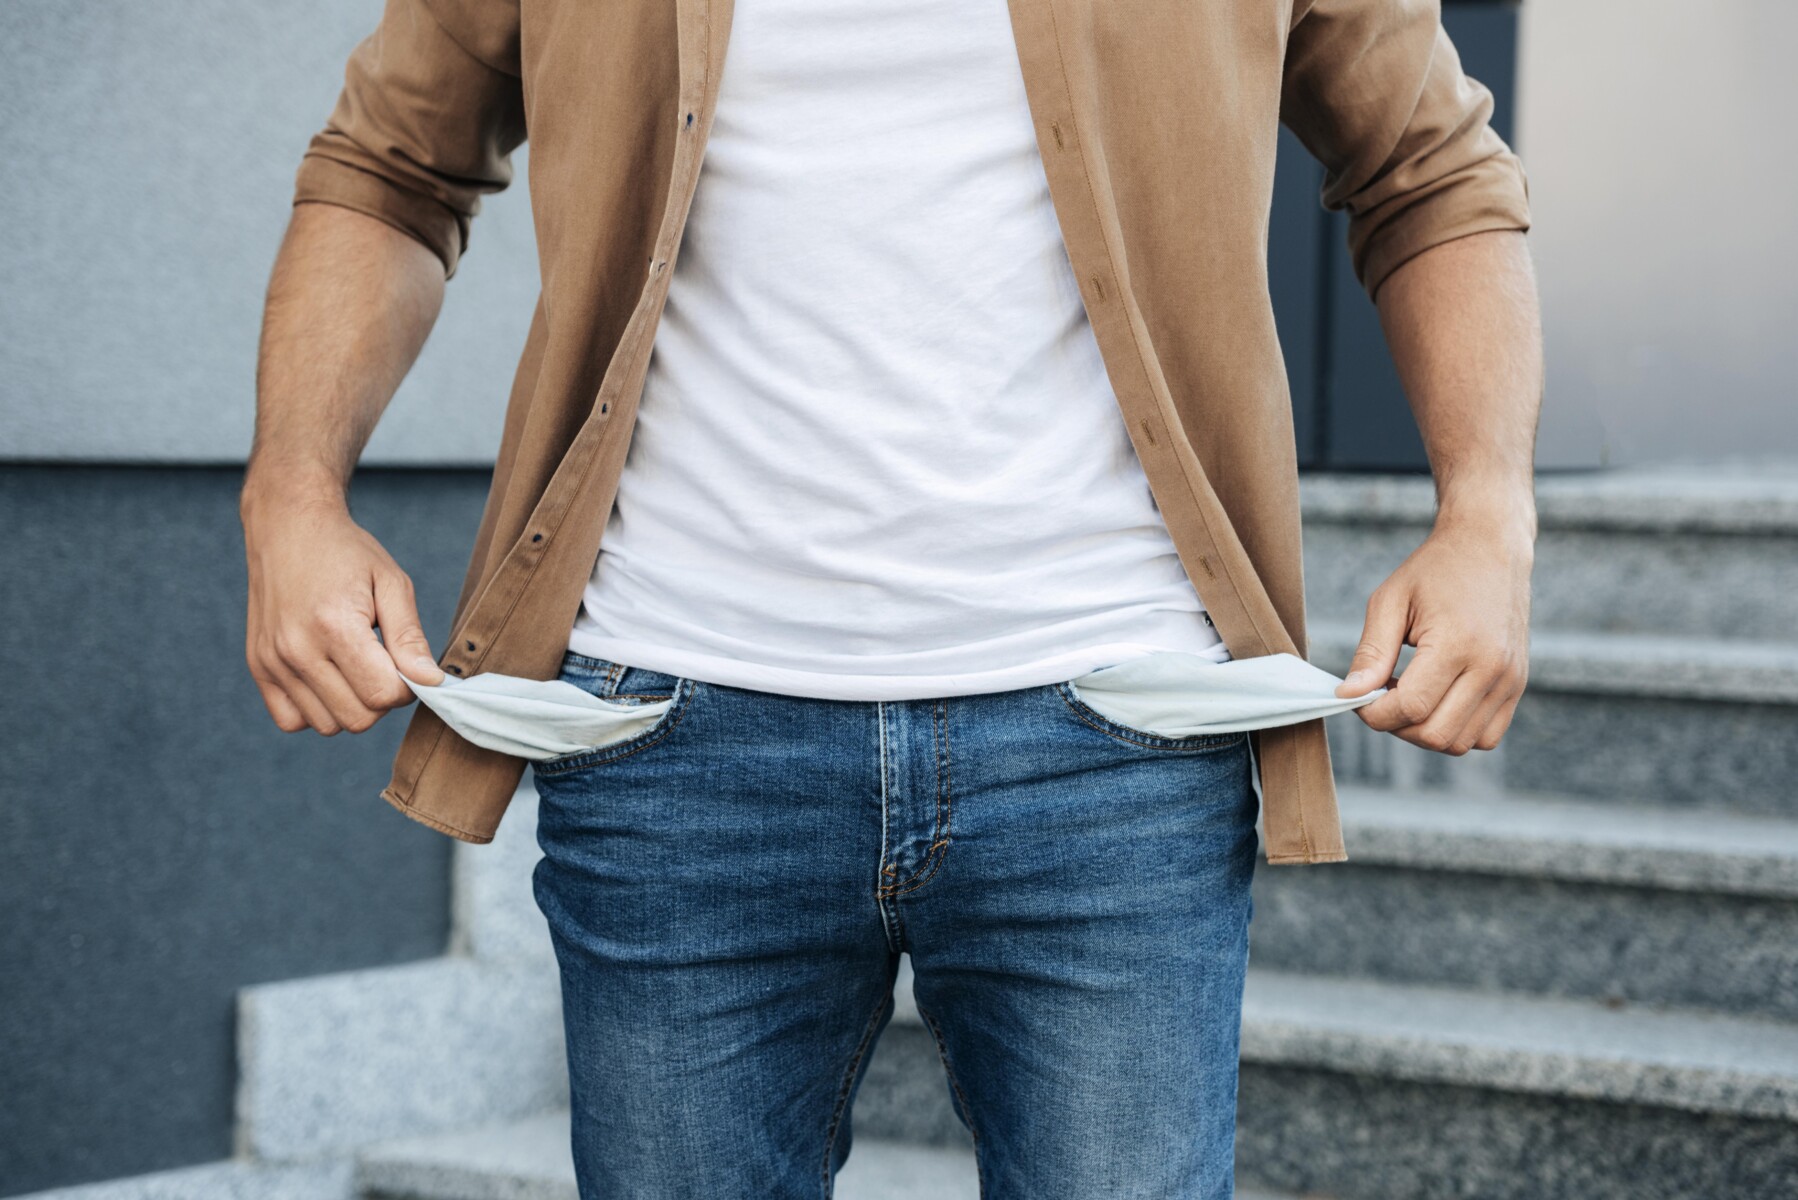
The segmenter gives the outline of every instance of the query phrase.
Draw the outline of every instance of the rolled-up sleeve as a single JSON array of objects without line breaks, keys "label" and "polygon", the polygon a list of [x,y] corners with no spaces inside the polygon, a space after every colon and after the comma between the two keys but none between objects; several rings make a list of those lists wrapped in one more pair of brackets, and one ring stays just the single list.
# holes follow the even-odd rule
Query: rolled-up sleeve
[{"label": "rolled-up sleeve", "polygon": [[519,60],[517,0],[387,0],[379,25],[350,54],[340,95],[325,127],[312,137],[296,174],[294,203],[331,203],[375,217],[420,241],[440,258],[448,278],[467,249],[471,220],[479,212],[481,194],[501,192],[512,180],[511,154],[526,138]]},{"label": "rolled-up sleeve", "polygon": [[1489,124],[1494,100],[1488,88],[1464,74],[1458,54],[1442,26],[1439,0],[1296,0],[1286,53],[1280,118],[1326,169],[1321,198],[1326,208],[1348,212],[1348,248],[1356,277],[1371,297],[1396,267],[1431,247],[1475,232],[1529,229],[1528,185],[1522,163]]}]

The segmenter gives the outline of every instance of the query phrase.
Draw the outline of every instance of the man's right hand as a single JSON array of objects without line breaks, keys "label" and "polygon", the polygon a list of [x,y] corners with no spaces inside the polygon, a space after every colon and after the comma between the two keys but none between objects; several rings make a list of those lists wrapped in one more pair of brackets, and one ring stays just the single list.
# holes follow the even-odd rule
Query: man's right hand
[{"label": "man's right hand", "polygon": [[444,679],[422,630],[410,579],[374,537],[355,523],[339,495],[264,488],[248,481],[241,502],[249,582],[246,650],[249,669],[277,726],[288,733],[310,728],[328,737],[344,729],[363,733],[388,710],[408,704],[415,698],[399,675],[421,684],[438,684]]}]

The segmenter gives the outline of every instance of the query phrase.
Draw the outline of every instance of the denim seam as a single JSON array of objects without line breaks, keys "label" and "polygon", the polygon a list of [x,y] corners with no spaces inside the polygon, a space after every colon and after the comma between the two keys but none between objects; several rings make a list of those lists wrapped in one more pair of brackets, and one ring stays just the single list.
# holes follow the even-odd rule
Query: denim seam
[{"label": "denim seam", "polygon": [[939,701],[936,707],[934,724],[937,749],[939,794],[935,823],[926,859],[912,875],[883,888],[883,895],[893,897],[918,890],[933,878],[945,859],[952,819],[952,794],[946,726],[946,701]]},{"label": "denim seam", "polygon": [[855,1053],[845,1073],[826,1133],[821,1184],[821,1195],[828,1200],[832,1193],[832,1183],[830,1166],[837,1135],[860,1064],[873,1044],[875,1032],[892,996],[890,989],[877,1005],[871,1017],[865,1024]]},{"label": "denim seam", "polygon": [[904,948],[904,933],[902,919],[895,908],[890,912],[885,902],[889,895],[881,881],[886,867],[890,832],[889,825],[889,808],[890,786],[886,707],[884,702],[876,702],[878,741],[878,763],[880,782],[881,840],[877,861],[875,896],[890,950],[899,954]]},{"label": "denim seam", "polygon": [[1069,696],[1065,684],[1059,684],[1056,690],[1063,702],[1081,722],[1115,740],[1147,749],[1188,750],[1222,749],[1238,744],[1244,736],[1242,732],[1210,735],[1189,739],[1177,739],[1145,734],[1099,716],[1096,720],[1085,711],[1082,705]]},{"label": "denim seam", "polygon": [[981,1160],[982,1142],[975,1124],[973,1108],[961,1086],[950,1061],[945,1041],[935,1018],[919,1004],[915,1006],[921,1018],[931,1032],[949,1083],[961,1106],[962,1114],[972,1140],[976,1163],[978,1196],[983,1200],[986,1194],[985,1173]]}]

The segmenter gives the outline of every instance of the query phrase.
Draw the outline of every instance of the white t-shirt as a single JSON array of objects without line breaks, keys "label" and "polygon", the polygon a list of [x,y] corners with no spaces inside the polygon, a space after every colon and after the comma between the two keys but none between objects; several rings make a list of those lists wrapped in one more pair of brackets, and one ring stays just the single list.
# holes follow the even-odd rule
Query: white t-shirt
[{"label": "white t-shirt", "polygon": [[1164,649],[1229,660],[1177,556],[1128,436],[1078,292],[1050,200],[1005,3],[955,0],[738,0],[713,130],[657,337],[618,495],[569,645],[579,653],[727,685],[826,699],[899,700],[1040,686]]}]

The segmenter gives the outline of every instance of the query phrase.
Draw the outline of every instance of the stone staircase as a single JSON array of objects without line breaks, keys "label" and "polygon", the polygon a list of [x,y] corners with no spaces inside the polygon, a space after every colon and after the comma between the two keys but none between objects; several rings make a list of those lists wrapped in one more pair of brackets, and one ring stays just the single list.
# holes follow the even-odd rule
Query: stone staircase
[{"label": "stone staircase", "polygon": [[[1238,1156],[1244,1180],[1350,1198],[1766,1198],[1798,1196],[1798,491],[1798,473],[1675,469],[1542,478],[1530,688],[1500,749],[1456,759],[1429,754],[1342,717],[1331,722],[1351,862],[1324,868],[1270,868],[1258,873]],[[1314,662],[1345,670],[1370,592],[1423,539],[1433,510],[1428,481],[1334,477],[1306,480],[1307,568]]]},{"label": "stone staircase", "polygon": [[[1798,474],[1691,468],[1543,478],[1530,690],[1501,749],[1452,760],[1366,730],[1352,714],[1330,720],[1350,862],[1259,869],[1244,1025],[1237,1169],[1242,1200],[1780,1200],[1798,1193]],[[297,1200],[573,1200],[557,981],[546,933],[530,895],[535,799],[527,783],[492,847],[457,847],[455,941],[440,960],[250,988],[241,995],[238,1161],[181,1173],[187,1187],[78,1194],[86,1198],[290,1196]],[[854,1111],[854,1149],[836,1194],[847,1199],[975,1197],[970,1140],[954,1114],[934,1043],[909,1003],[909,973],[901,972],[898,1013],[875,1050]],[[1304,483],[1313,662],[1345,671],[1368,593],[1425,537],[1434,506],[1428,480],[1311,476]]]}]

